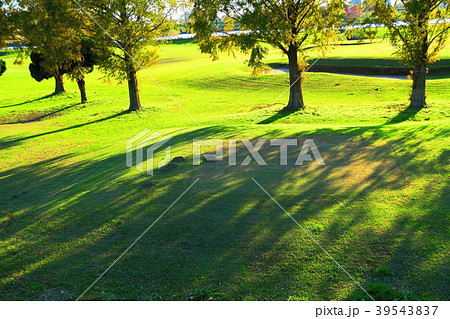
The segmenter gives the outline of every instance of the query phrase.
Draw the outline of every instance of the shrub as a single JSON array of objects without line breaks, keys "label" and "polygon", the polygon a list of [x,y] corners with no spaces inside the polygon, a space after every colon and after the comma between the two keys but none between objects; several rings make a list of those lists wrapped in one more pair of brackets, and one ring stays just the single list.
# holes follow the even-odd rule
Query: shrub
[{"label": "shrub", "polygon": [[5,61],[1,60],[0,61],[0,76],[5,72],[7,68],[6,69],[6,65]]}]

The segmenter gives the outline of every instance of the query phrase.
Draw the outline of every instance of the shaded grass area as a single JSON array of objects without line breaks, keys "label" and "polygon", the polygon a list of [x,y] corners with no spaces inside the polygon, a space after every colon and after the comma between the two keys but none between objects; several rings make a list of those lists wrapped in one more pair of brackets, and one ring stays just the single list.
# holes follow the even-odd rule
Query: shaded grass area
[{"label": "shaded grass area", "polygon": [[[186,162],[178,170],[151,178],[157,186],[147,189],[142,186],[150,177],[126,168],[120,147],[93,154],[66,154],[1,172],[2,207],[14,217],[2,234],[2,261],[42,296],[49,299],[74,299],[199,176],[200,181],[87,295],[87,299],[121,300],[128,299],[161,299],[270,300],[305,298],[310,300],[351,299],[358,289],[250,179],[255,178],[363,285],[375,281],[413,290],[423,298],[444,299],[448,291],[446,248],[447,233],[445,223],[449,201],[445,176],[448,168],[435,161],[443,154],[435,146],[448,141],[448,127],[431,125],[419,127],[405,126],[397,130],[379,128],[298,130],[275,128],[206,127],[174,134],[172,146],[176,154],[189,158],[190,141],[194,138],[296,137],[300,139],[314,138],[328,165],[322,168],[311,164],[300,167],[275,165],[279,155],[272,149],[264,152],[269,167],[229,167],[224,163],[209,163],[194,168]],[[32,297],[3,273],[1,282],[4,299],[28,299]],[[393,275],[380,274],[379,267],[387,267]],[[432,145],[435,151],[430,159],[428,151]],[[394,154],[387,141],[398,148]]]}]

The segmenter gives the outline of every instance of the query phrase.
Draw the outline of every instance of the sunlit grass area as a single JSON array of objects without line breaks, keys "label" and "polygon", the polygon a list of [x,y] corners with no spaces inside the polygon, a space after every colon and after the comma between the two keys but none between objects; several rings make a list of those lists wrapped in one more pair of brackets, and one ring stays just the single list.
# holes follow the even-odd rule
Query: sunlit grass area
[{"label": "sunlit grass area", "polygon": [[[144,110],[136,113],[124,113],[128,106],[126,84],[102,81],[98,70],[87,76],[88,105],[80,105],[76,84],[66,81],[67,94],[52,97],[53,81],[35,82],[30,76],[26,66],[13,65],[15,54],[2,55],[9,68],[0,79],[0,190],[0,258],[2,265],[36,292],[44,300],[74,300],[199,177],[197,182],[149,231],[83,298],[90,300],[356,300],[367,298],[353,281],[260,189],[255,180],[364,287],[375,296],[377,284],[393,288],[404,299],[448,299],[448,290],[449,154],[450,78],[442,76],[428,80],[428,107],[418,112],[406,111],[411,81],[321,73],[308,73],[303,85],[307,110],[286,116],[278,113],[289,97],[284,95],[275,106],[270,107],[289,86],[287,74],[263,74],[256,78],[250,76],[246,55],[224,56],[214,63],[192,43],[162,45],[160,63],[147,70],[196,121],[198,125],[143,72],[139,72]],[[261,153],[269,165],[229,166],[227,149],[224,161],[192,166],[192,140],[207,139],[237,139],[239,165],[248,154],[240,140],[292,138],[300,140],[314,139],[327,165],[308,162],[301,166],[293,165],[302,145],[291,148],[287,166],[279,166],[279,149],[266,143]],[[157,171],[153,177],[127,167],[125,160],[125,141],[146,128],[171,137],[172,157],[182,156],[187,160],[170,172]],[[395,64],[391,48],[385,41],[367,44],[341,46],[330,52],[327,58],[357,64],[370,64],[373,58]],[[0,270],[0,300],[31,300],[36,299],[7,273]],[[266,63],[285,63],[286,58],[273,49]],[[447,47],[440,63],[448,65],[450,51]],[[162,148],[156,155],[155,165],[165,154]]]}]

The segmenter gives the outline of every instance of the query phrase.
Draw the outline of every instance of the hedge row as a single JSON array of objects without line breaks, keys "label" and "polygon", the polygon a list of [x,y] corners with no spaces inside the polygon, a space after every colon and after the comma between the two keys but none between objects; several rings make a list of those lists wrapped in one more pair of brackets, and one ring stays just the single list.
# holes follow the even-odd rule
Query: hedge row
[{"label": "hedge row", "polygon": [[[352,66],[333,66],[319,65],[315,65],[308,71],[315,72],[319,72],[342,73],[359,74],[366,75],[388,75],[405,76],[409,75],[412,68],[408,67],[389,67],[385,68],[381,67]],[[434,68],[429,68],[429,73],[434,75],[439,74],[450,74],[450,67]]]},{"label": "hedge row", "polygon": [[[307,71],[312,72],[320,72],[339,73],[350,74],[373,75],[388,75],[405,76],[409,75],[412,68],[408,67],[381,67],[359,66],[344,66],[318,65],[314,65]],[[429,67],[429,74],[435,75],[442,74],[450,74],[450,67],[443,67],[437,68]],[[290,67],[286,64],[274,64],[270,67],[277,68],[282,68],[287,69]]]}]

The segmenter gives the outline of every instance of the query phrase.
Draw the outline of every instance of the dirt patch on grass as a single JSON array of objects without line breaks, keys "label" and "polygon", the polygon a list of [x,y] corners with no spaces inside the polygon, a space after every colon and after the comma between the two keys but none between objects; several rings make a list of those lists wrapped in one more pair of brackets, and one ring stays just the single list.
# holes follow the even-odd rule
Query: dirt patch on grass
[{"label": "dirt patch on grass", "polygon": [[81,104],[74,104],[72,105],[66,106],[62,108],[53,109],[49,109],[41,111],[16,112],[11,112],[6,114],[0,115],[0,124],[20,124],[40,121],[61,116],[68,110],[73,108]]},{"label": "dirt patch on grass", "polygon": [[11,113],[3,115],[0,116],[0,124],[19,124],[40,121],[46,119],[56,117],[61,115],[59,114],[48,115],[47,112],[40,112],[32,111],[34,112],[29,112]]}]

